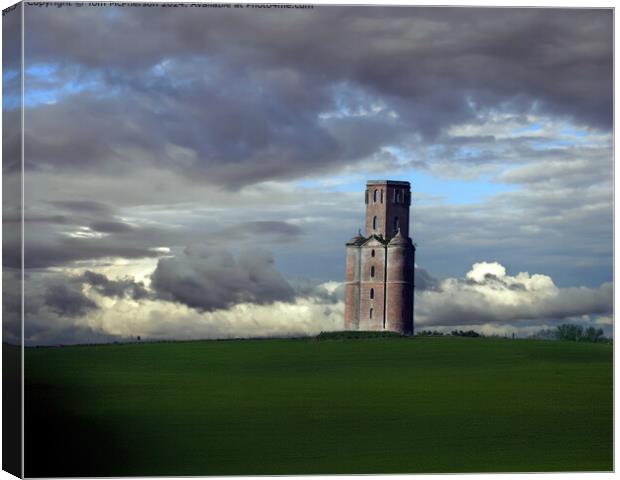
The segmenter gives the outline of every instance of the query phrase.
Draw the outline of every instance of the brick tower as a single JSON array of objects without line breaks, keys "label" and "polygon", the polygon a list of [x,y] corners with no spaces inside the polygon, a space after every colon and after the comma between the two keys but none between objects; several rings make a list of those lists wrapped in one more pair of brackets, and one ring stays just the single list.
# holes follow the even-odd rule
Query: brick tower
[{"label": "brick tower", "polygon": [[415,248],[409,236],[409,209],[411,202],[410,182],[384,180],[378,181],[368,181],[365,193],[366,210],[365,235],[359,233],[346,244],[345,329],[350,330],[387,330],[409,335],[413,333],[413,304]]}]

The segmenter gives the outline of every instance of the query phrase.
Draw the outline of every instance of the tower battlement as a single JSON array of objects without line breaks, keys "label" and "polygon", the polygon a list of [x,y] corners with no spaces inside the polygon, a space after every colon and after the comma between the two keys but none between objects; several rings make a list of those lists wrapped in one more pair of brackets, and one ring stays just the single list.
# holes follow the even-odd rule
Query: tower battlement
[{"label": "tower battlement", "polygon": [[365,196],[366,209],[365,222],[365,235],[359,234],[346,243],[345,330],[388,330],[408,334],[413,334],[413,300],[415,248],[409,236],[409,208],[411,204],[411,191],[410,182],[386,180],[369,180],[366,185]]}]

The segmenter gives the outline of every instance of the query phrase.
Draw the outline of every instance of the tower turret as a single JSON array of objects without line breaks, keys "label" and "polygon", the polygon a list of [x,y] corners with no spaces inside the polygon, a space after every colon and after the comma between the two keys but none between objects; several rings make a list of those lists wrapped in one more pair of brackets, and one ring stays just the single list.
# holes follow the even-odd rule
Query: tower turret
[{"label": "tower turret", "polygon": [[387,245],[386,316],[387,320],[386,329],[409,334],[413,334],[413,282],[415,249],[410,238],[402,236],[400,229]]}]

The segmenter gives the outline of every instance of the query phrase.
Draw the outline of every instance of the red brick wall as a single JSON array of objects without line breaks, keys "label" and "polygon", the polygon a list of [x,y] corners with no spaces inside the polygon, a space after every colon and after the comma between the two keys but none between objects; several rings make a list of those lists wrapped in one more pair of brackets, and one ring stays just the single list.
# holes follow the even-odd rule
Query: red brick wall
[{"label": "red brick wall", "polygon": [[359,327],[359,298],[360,294],[359,273],[359,264],[360,248],[355,246],[347,246],[346,274],[345,295],[345,308],[344,321],[346,330],[357,330]]},{"label": "red brick wall", "polygon": [[[360,330],[382,330],[384,322],[384,294],[385,264],[385,247],[379,244],[375,240],[374,244],[366,245],[361,248],[361,267],[360,312]],[[374,288],[374,299],[370,299],[370,289]],[[375,266],[375,274],[373,278],[371,275],[371,267]],[[373,308],[373,313],[372,320],[370,317],[370,308]],[[373,249],[375,253],[374,258],[372,255]]]}]

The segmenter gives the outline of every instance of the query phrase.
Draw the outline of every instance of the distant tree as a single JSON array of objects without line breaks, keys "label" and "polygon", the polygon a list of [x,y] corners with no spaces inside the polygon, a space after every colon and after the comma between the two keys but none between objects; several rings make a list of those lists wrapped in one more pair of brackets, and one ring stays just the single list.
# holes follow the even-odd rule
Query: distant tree
[{"label": "distant tree", "polygon": [[589,327],[584,331],[582,326],[571,324],[561,324],[556,328],[555,333],[556,339],[566,341],[575,341],[596,342],[607,341],[601,328]]},{"label": "distant tree", "polygon": [[556,329],[556,337],[558,340],[569,341],[578,341],[582,340],[583,334],[583,329],[581,326],[572,324],[560,324]]},{"label": "distant tree", "polygon": [[585,331],[583,338],[584,338],[584,341],[593,342],[598,342],[603,340],[604,339],[603,335],[604,331],[600,328],[596,329],[595,327],[588,327]]}]

